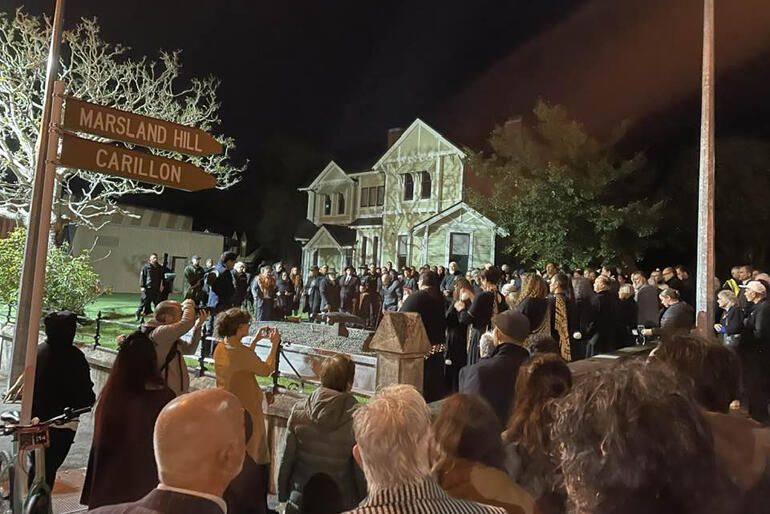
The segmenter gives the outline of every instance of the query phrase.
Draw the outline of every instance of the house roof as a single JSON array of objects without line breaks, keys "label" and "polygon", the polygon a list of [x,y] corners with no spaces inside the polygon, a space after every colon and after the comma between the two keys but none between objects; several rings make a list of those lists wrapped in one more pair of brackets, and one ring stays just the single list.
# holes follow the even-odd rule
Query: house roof
[{"label": "house roof", "polygon": [[463,210],[471,214],[496,231],[501,237],[505,237],[509,235],[506,230],[498,226],[488,218],[477,211],[464,202],[459,202],[416,225],[412,227],[411,231],[415,231],[427,226],[429,226],[446,217],[458,211]]},{"label": "house roof", "polygon": [[317,189],[319,185],[327,176],[336,173],[341,177],[335,181],[339,181],[352,183],[353,181],[343,169],[332,160],[327,165],[308,187],[299,189],[300,191],[313,190]]},{"label": "house roof", "polygon": [[319,227],[314,224],[306,218],[304,218],[297,229],[294,236],[295,240],[306,241],[312,238],[318,230]]},{"label": "house roof", "polygon": [[349,225],[352,226],[358,227],[362,226],[381,226],[383,222],[383,217],[363,217],[357,219]]},{"label": "house roof", "polygon": [[348,226],[323,224],[322,228],[326,229],[333,239],[338,243],[340,247],[350,247],[355,246],[356,240],[356,231],[347,227]]},{"label": "house roof", "polygon": [[432,134],[435,137],[447,146],[452,151],[458,154],[461,158],[465,158],[465,153],[453,144],[441,134],[419,118],[417,118],[401,135],[378,160],[372,167],[372,168],[376,170],[381,166],[383,162],[387,161],[391,154],[396,151],[397,147],[416,129],[421,128]]}]

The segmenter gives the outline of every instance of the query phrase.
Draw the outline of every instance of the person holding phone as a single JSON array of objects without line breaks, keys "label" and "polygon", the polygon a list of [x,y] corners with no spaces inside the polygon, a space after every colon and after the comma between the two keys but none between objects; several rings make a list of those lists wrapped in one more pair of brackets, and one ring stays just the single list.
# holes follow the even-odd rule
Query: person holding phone
[{"label": "person holding phone", "polygon": [[[277,329],[266,327],[260,328],[247,347],[241,342],[248,334],[252,318],[248,312],[239,308],[231,308],[217,315],[215,322],[215,334],[219,341],[214,352],[215,367],[217,386],[223,388],[238,397],[252,421],[253,431],[246,445],[247,460],[252,459],[256,466],[244,465],[244,470],[252,470],[254,476],[244,480],[254,485],[250,512],[262,513],[267,511],[267,499],[270,459],[267,443],[264,413],[262,412],[263,392],[256,380],[257,376],[269,376],[274,369],[281,336]],[[257,342],[267,338],[271,343],[271,349],[266,359],[262,360],[255,352]]]}]

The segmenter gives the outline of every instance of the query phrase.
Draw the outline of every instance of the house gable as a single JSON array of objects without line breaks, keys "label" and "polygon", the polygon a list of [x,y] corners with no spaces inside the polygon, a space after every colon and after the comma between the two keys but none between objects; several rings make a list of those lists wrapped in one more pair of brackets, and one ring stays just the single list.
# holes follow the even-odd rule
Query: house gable
[{"label": "house gable", "polygon": [[414,121],[372,167],[376,170],[380,169],[389,163],[403,163],[411,160],[435,157],[442,155],[455,155],[461,158],[466,157],[464,153],[434,129],[418,118]]},{"label": "house gable", "polygon": [[344,172],[344,170],[332,160],[327,165],[307,188],[303,188],[300,190],[311,190],[316,191],[320,189],[324,184],[328,184],[334,186],[353,184],[353,180]]}]

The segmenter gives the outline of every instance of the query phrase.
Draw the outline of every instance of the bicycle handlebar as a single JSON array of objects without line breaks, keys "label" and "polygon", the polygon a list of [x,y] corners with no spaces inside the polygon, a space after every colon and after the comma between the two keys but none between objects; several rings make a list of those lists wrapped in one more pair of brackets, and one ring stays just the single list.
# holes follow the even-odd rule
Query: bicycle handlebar
[{"label": "bicycle handlebar", "polygon": [[65,408],[63,413],[48,420],[32,424],[25,425],[19,424],[10,424],[0,425],[0,431],[5,435],[9,435],[21,429],[40,428],[47,427],[53,425],[59,425],[64,424],[77,418],[82,414],[92,411],[92,406],[77,409]]}]

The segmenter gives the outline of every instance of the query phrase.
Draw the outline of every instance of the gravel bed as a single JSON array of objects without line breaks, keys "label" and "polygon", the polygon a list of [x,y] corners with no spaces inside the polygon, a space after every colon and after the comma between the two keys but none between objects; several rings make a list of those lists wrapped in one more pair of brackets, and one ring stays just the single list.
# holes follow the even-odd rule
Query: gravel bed
[{"label": "gravel bed", "polygon": [[277,327],[281,332],[283,341],[287,343],[326,349],[351,354],[374,355],[374,352],[365,352],[361,350],[363,343],[371,332],[367,330],[348,328],[349,337],[341,337],[337,335],[338,326],[334,325],[317,324],[304,322],[300,323],[284,322],[255,322],[251,325],[250,335],[254,335],[261,326]]}]

